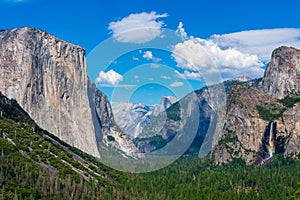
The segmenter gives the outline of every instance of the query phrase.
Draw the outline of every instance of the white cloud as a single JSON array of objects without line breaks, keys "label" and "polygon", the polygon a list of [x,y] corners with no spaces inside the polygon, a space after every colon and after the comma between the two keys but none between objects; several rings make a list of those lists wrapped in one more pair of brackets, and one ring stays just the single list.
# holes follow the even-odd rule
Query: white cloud
[{"label": "white cloud", "polygon": [[150,81],[153,81],[155,79],[151,77],[147,79]]},{"label": "white cloud", "polygon": [[172,87],[180,87],[184,85],[184,83],[177,81],[174,82],[168,86]]},{"label": "white cloud", "polygon": [[210,39],[219,46],[223,49],[226,48],[233,48],[241,52],[250,54],[257,55],[260,60],[266,63],[270,61],[272,51],[276,48],[282,46],[292,46],[300,49],[300,29],[292,28],[279,28],[277,29],[269,29],[255,30],[245,31],[227,34],[219,35],[213,35]]},{"label": "white cloud", "polygon": [[[173,50],[172,55],[177,63],[177,66],[183,69],[194,71],[201,71],[202,74],[215,72],[219,72],[225,79],[234,77],[236,71],[240,76],[246,74],[239,74],[247,71],[247,76],[257,77],[262,75],[264,71],[260,68],[264,65],[259,59],[257,55],[252,55],[247,53],[243,53],[235,49],[231,48],[223,49],[210,39],[206,40],[199,38],[191,38],[176,45]],[[187,71],[185,74],[187,76],[195,76],[197,75]]]},{"label": "white cloud", "polygon": [[146,51],[145,53],[144,51],[143,58],[144,58],[148,60],[152,60],[153,58],[153,53],[150,51]]},{"label": "white cloud", "polygon": [[152,60],[152,62],[156,62],[157,63],[161,61],[163,59],[154,57]]},{"label": "white cloud", "polygon": [[156,12],[152,12],[148,13],[144,12],[136,14],[131,14],[118,21],[113,22],[109,23],[109,30],[111,30],[115,39],[120,42],[125,42],[136,43],[140,44],[148,42],[156,38],[161,36],[162,30],[160,29],[164,26],[164,22],[158,19],[164,18],[168,16],[166,13],[162,14],[157,14]]},{"label": "white cloud", "polygon": [[161,59],[159,58],[154,57],[152,52],[150,51],[145,51],[143,55],[143,59],[144,58],[147,60],[151,60],[152,62],[156,62],[156,63],[161,61]]},{"label": "white cloud", "polygon": [[171,78],[171,77],[163,75],[162,74],[161,78],[170,80]]},{"label": "white cloud", "polygon": [[134,75],[134,79],[139,79],[139,76],[138,75]]},{"label": "white cloud", "polygon": [[135,61],[139,61],[139,59],[140,58],[136,57],[131,58]]},{"label": "white cloud", "polygon": [[186,33],[184,28],[183,27],[183,22],[179,22],[179,24],[177,28],[176,33],[181,34],[179,35],[183,38],[181,39],[186,39],[187,37],[187,33]]},{"label": "white cloud", "polygon": [[184,73],[181,73],[176,70],[175,71],[176,77],[184,79],[195,80],[203,80],[201,74],[197,72],[191,72],[187,70],[184,70]]},{"label": "white cloud", "polygon": [[[192,73],[201,71],[201,74],[214,72],[218,72],[222,75],[224,79],[245,75],[249,76],[253,78],[263,76],[264,69],[260,68],[270,61],[272,51],[279,46],[292,46],[296,48],[300,48],[300,28],[280,28],[278,29],[272,29],[252,30],[220,35],[215,34],[208,39],[195,38],[195,37],[186,38],[183,42],[179,43],[174,47],[172,55],[180,68],[187,70],[184,74],[177,74],[178,77],[185,77],[188,79],[192,79],[197,75]],[[177,33],[187,34],[183,28],[183,23],[179,23]]]},{"label": "white cloud", "polygon": [[108,72],[101,71],[96,79],[96,84],[100,86],[109,87],[116,87],[120,81],[124,80],[123,79],[122,75],[121,75],[113,70],[109,70]]},{"label": "white cloud", "polygon": [[184,69],[192,70],[196,71],[200,69],[201,66],[206,67],[211,64],[210,60],[209,59],[201,45],[197,44],[194,40],[190,39],[192,40],[188,40],[181,43],[176,44],[172,52],[172,55],[177,63],[177,66]]}]

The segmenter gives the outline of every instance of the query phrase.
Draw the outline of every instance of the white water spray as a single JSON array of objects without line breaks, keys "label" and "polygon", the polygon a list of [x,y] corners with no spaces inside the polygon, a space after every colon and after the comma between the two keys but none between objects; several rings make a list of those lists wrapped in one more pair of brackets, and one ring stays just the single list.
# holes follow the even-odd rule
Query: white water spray
[{"label": "white water spray", "polygon": [[265,161],[271,159],[273,156],[275,152],[275,146],[273,138],[273,131],[274,127],[274,123],[273,120],[270,124],[269,134],[269,138],[267,146],[268,152],[268,156],[265,160]]}]

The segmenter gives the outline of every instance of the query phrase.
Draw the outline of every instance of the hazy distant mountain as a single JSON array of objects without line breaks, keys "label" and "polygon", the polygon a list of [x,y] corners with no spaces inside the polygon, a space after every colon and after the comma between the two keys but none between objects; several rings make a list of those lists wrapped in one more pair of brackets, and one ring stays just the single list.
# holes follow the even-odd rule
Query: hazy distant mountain
[{"label": "hazy distant mountain", "polygon": [[170,107],[173,103],[177,102],[177,98],[176,98],[172,96],[164,96],[161,100],[160,104],[153,106],[148,106],[141,103],[134,103],[124,102],[114,103],[112,104],[112,108],[115,118],[116,122],[124,132],[133,138],[137,137],[142,131],[143,129],[152,118],[158,115],[165,110]]}]

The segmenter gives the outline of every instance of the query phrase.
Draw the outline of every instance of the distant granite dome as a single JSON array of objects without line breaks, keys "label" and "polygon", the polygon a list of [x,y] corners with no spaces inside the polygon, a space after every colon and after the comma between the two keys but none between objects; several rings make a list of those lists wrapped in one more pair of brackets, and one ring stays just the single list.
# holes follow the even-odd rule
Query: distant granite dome
[{"label": "distant granite dome", "polygon": [[162,97],[160,104],[164,109],[164,110],[174,103],[178,101],[179,100],[175,97],[171,96],[166,96]]},{"label": "distant granite dome", "polygon": [[[104,115],[103,112],[109,112],[109,102],[103,97],[105,102],[100,105],[106,105],[106,107],[96,107],[99,95],[106,96],[101,93],[96,93],[97,89],[93,89],[88,79],[86,65],[85,50],[78,46],[62,40],[43,31],[33,28],[24,27],[0,32],[0,90],[5,96],[15,99],[20,105],[40,127],[52,133],[66,142],[94,156],[99,157],[98,143],[101,139],[105,140],[106,138],[100,123],[107,120],[102,116],[110,116],[109,120],[113,119],[112,115]],[[130,154],[136,150],[131,142],[126,148],[122,148],[126,153]],[[124,140],[130,143],[127,137],[119,140],[114,141],[115,147],[120,146],[117,141]],[[95,110],[95,106],[98,110],[105,109],[99,117]],[[119,132],[114,134],[117,139],[123,133]]]},{"label": "distant granite dome", "polygon": [[151,119],[167,109],[168,108],[174,103],[178,101],[178,99],[172,96],[164,96],[161,100],[160,104],[153,106],[148,106],[141,103],[135,103],[123,102],[113,103],[112,105],[112,109],[116,119],[117,124],[119,125],[126,134],[133,138],[137,137],[141,133],[143,129]]}]

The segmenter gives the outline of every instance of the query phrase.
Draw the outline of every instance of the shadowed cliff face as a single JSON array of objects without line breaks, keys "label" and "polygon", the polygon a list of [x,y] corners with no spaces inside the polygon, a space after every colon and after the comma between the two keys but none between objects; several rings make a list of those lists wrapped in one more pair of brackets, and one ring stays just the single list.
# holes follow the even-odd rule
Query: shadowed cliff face
[{"label": "shadowed cliff face", "polygon": [[[106,95],[97,88],[95,84],[94,84],[89,81],[89,95],[90,103],[92,111],[93,121],[96,132],[97,133],[101,132],[101,135],[97,134],[97,145],[104,145],[104,147],[111,147],[120,150],[125,157],[127,156],[136,157],[138,152],[138,150],[130,139],[128,135],[123,132],[116,123],[114,117],[111,106],[110,102],[108,100]],[[100,154],[101,156],[101,151]]]},{"label": "shadowed cliff face", "polygon": [[[15,99],[21,106],[40,127],[52,133],[68,143],[92,155],[99,157],[97,142],[102,139],[102,130],[95,117],[96,112],[95,97],[95,93],[88,95],[88,80],[85,59],[85,52],[83,48],[61,40],[45,32],[31,28],[20,28],[0,32],[0,91],[9,98]],[[102,115],[102,121],[109,121],[114,119],[108,115]],[[106,98],[106,104],[109,104]],[[104,113],[109,110],[105,110]]]},{"label": "shadowed cliff face", "polygon": [[277,123],[273,121],[271,121],[266,128],[263,136],[262,141],[260,148],[257,153],[256,158],[257,159],[253,163],[257,165],[262,164],[266,162],[272,158],[275,153],[279,153],[279,141],[278,143],[276,139],[277,137]]}]

